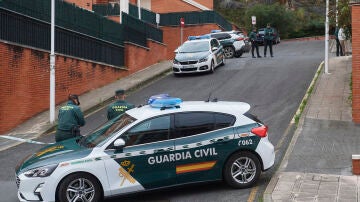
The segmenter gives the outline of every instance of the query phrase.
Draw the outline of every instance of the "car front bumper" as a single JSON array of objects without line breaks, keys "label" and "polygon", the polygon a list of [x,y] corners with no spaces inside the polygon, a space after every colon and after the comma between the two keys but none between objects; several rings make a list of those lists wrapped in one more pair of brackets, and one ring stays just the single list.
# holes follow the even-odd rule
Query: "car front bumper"
[{"label": "car front bumper", "polygon": [[173,73],[176,74],[194,73],[198,73],[203,72],[210,71],[211,66],[211,62],[210,61],[206,61],[206,62],[199,63],[186,65],[176,64],[173,63],[172,67],[173,69]]},{"label": "car front bumper", "polygon": [[56,180],[51,177],[52,176],[46,177],[37,177],[31,178],[27,177],[23,174],[21,174],[16,178],[18,189],[18,199],[21,201],[55,201],[56,184]]}]

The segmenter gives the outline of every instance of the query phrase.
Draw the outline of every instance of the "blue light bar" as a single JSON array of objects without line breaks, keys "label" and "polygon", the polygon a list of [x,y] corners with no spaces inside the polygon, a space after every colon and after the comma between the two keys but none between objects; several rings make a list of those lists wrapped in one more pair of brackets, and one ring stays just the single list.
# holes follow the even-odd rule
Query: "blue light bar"
[{"label": "blue light bar", "polygon": [[156,108],[168,108],[179,107],[179,104],[183,101],[179,98],[169,96],[169,94],[158,94],[160,95],[155,95],[150,97],[148,101],[148,103],[151,107]]},{"label": "blue light bar", "polygon": [[188,40],[196,40],[198,36],[190,36],[189,35]]},{"label": "blue light bar", "polygon": [[212,37],[208,34],[204,34],[206,35],[202,35],[198,38],[201,39],[209,39]]},{"label": "blue light bar", "polygon": [[204,34],[206,35],[196,36],[189,36],[188,39],[189,41],[194,40],[205,39],[209,39],[212,37],[208,34]]}]

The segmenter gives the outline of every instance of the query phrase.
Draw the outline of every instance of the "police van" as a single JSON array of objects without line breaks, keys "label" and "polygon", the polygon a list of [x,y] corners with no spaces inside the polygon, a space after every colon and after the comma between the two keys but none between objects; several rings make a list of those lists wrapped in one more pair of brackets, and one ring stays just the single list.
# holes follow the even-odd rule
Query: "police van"
[{"label": "police van", "polygon": [[18,197],[20,201],[87,201],[91,202],[100,201],[107,197],[178,185],[217,180],[222,180],[233,188],[245,188],[253,186],[259,178],[260,174],[273,166],[275,157],[274,148],[268,138],[268,127],[248,112],[250,108],[249,104],[242,102],[210,101],[186,101],[163,94],[151,97],[147,105],[129,110],[125,113],[109,121],[87,136],[78,137],[46,146],[22,161],[16,168],[16,181],[18,188]]}]

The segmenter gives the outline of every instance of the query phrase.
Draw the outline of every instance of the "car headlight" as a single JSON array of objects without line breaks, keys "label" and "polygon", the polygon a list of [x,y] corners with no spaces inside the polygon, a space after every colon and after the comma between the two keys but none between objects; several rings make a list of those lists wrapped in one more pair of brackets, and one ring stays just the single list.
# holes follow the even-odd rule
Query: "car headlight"
[{"label": "car headlight", "polygon": [[45,166],[32,169],[25,172],[24,175],[27,177],[46,177],[51,175],[56,168],[57,168],[58,164],[54,164],[54,165]]},{"label": "car headlight", "polygon": [[206,57],[204,58],[199,59],[199,63],[205,62],[209,59]]},{"label": "car headlight", "polygon": [[174,59],[173,62],[173,64],[180,64],[180,62],[178,60]]}]

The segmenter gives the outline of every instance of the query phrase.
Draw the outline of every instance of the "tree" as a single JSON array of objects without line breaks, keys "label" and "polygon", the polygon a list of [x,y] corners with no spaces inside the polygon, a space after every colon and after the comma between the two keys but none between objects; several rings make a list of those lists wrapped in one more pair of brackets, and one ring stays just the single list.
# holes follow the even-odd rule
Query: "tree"
[{"label": "tree", "polygon": [[281,36],[287,38],[288,33],[293,30],[294,30],[296,23],[296,19],[294,14],[291,10],[285,9],[287,8],[283,5],[278,4],[280,3],[276,3],[271,5],[258,4],[252,7],[247,10],[245,16],[247,20],[245,22],[245,27],[249,30],[250,30],[252,26],[251,21],[251,16],[256,16],[256,25],[258,28],[265,27],[267,23],[270,23],[272,27],[277,28],[277,29],[281,34]]},{"label": "tree", "polygon": [[351,38],[351,26],[352,28],[351,21],[351,12],[349,4],[349,0],[339,0],[338,3],[338,20],[339,26],[343,26],[343,25],[347,27],[347,29],[345,29],[345,33],[347,37],[347,38]]}]

